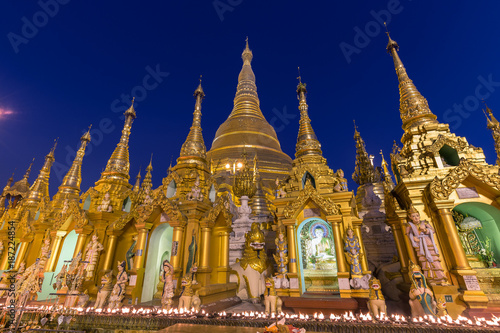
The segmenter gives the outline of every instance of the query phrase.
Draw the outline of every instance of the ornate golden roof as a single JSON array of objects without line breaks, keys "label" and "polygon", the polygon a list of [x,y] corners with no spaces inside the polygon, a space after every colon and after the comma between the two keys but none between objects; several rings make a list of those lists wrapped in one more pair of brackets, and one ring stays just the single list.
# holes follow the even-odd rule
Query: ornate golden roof
[{"label": "ornate golden roof", "polygon": [[365,148],[365,144],[358,131],[356,125],[354,125],[355,131],[354,137],[356,144],[356,155],[355,170],[352,176],[353,180],[359,185],[371,183],[375,183],[380,181],[380,173],[376,171]]},{"label": "ornate golden roof", "polygon": [[299,123],[300,125],[297,140],[295,157],[299,158],[298,157],[306,155],[318,155],[322,156],[321,145],[319,142],[311,125],[311,121],[308,115],[308,105],[306,99],[306,84],[301,82],[301,79],[299,75],[299,83],[297,87],[297,91],[299,102],[299,108],[301,117]]},{"label": "ornate golden roof", "polygon": [[129,172],[130,167],[128,146],[129,138],[133,121],[136,117],[136,113],[134,107],[134,98],[132,101],[131,105],[125,112],[125,121],[120,140],[107,163],[105,170],[103,171],[99,180],[96,184],[108,181],[117,181],[129,187],[133,187],[128,183],[129,177],[130,179]]},{"label": "ornate golden roof", "polygon": [[431,111],[427,101],[420,93],[409,77],[397,52],[399,50],[399,46],[395,41],[390,38],[389,33],[387,33],[389,40],[387,47],[387,51],[392,55],[399,82],[400,104],[400,114],[403,124],[403,129],[405,130],[411,127],[430,122],[437,123],[436,116]]},{"label": "ornate golden roof", "polygon": [[177,164],[184,162],[193,162],[207,167],[206,156],[206,149],[202,133],[201,122],[201,103],[205,95],[203,91],[200,77],[200,83],[194,93],[196,100],[193,116],[193,122],[186,140],[181,147],[180,156],[177,160]]},{"label": "ornate golden roof", "polygon": [[65,198],[72,199],[79,199],[81,179],[81,170],[83,158],[85,154],[85,150],[87,145],[91,140],[90,131],[90,127],[89,130],[80,138],[81,144],[76,154],[76,156],[69,170],[66,174],[61,185],[59,187],[58,191],[52,200],[57,200]]},{"label": "ornate golden roof", "polygon": [[56,140],[53,147],[50,152],[46,155],[44,164],[37,178],[31,187],[27,199],[25,200],[25,204],[37,206],[36,205],[44,198],[50,199],[49,194],[49,182],[50,172],[52,165],[54,161],[54,152],[56,148],[57,144],[57,140]]},{"label": "ornate golden roof", "polygon": [[24,177],[20,180],[14,183],[4,194],[13,197],[19,196],[24,197],[27,195],[30,188],[28,181],[34,159],[33,160],[25,173]]},{"label": "ornate golden roof", "polygon": [[282,176],[288,173],[291,168],[291,158],[282,151],[275,130],[267,121],[261,111],[254,74],[251,66],[252,52],[249,48],[248,41],[242,55],[243,65],[239,75],[233,110],[225,122],[221,125],[217,131],[210,150],[207,154],[207,158],[213,160],[215,164],[220,166],[219,171],[224,168],[225,161],[238,161],[245,148],[250,158],[258,153],[260,170],[263,179],[272,182],[278,174]]}]

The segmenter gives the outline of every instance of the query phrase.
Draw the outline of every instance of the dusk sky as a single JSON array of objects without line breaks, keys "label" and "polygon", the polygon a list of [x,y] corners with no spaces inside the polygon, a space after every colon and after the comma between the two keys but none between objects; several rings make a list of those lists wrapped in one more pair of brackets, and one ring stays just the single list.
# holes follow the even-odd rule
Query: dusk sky
[{"label": "dusk sky", "polygon": [[142,165],[142,176],[153,152],[153,186],[158,188],[172,159],[174,164],[191,125],[195,100],[193,94],[201,74],[206,97],[202,105],[202,125],[204,138],[208,151],[218,127],[231,113],[246,36],[255,57],[252,62],[263,114],[276,129],[283,151],[294,159],[299,117],[296,93],[298,65],[308,90],[309,117],[331,169],[344,169],[350,190],[357,189],[351,177],[356,159],[352,122],[354,118],[368,150],[380,164],[379,150],[383,149],[387,160],[394,140],[399,142],[403,133],[399,113],[398,83],[392,59],[386,52],[387,38],[382,23],[387,20],[391,36],[400,46],[399,54],[411,78],[441,122],[446,122],[457,136],[465,136],[471,145],[483,147],[488,163],[496,163],[494,143],[482,111],[482,98],[500,118],[500,1],[291,1],[212,0],[204,1],[128,1],[42,0],[38,1],[3,1],[1,5],[0,36],[0,189],[16,168],[14,180],[19,181],[34,156],[35,161],[29,183],[33,183],[55,138],[59,138],[50,185],[51,195],[55,194],[73,158],[83,131],[93,123],[93,139],[83,162],[81,187],[84,192],[97,181],[119,139],[123,123],[121,116],[135,94],[137,118],[134,122],[130,139],[131,183]]}]

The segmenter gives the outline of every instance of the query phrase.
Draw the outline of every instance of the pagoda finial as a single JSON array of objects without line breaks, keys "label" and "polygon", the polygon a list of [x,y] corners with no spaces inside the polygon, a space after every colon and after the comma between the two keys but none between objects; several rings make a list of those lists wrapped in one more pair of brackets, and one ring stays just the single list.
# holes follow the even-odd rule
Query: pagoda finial
[{"label": "pagoda finial", "polygon": [[487,119],[487,128],[491,130],[492,134],[495,144],[495,148],[497,155],[497,164],[500,165],[500,124],[496,118],[494,116],[491,109],[485,104],[486,110],[483,110],[484,113]]},{"label": "pagoda finial", "polygon": [[193,114],[193,119],[191,128],[189,133],[186,139],[181,148],[179,160],[178,158],[177,162],[179,163],[184,160],[193,160],[193,158],[199,163],[206,165],[206,149],[202,133],[201,122],[201,115],[202,117],[201,108],[202,100],[205,95],[202,88],[201,83],[201,75],[200,78],[200,83],[197,89],[195,90],[194,95],[196,99],[195,106]]},{"label": "pagoda finial", "polygon": [[152,169],[153,171],[152,162],[152,158],[153,154],[151,154],[151,157],[150,162],[146,169],[146,174],[142,183],[141,188],[142,196],[144,197],[140,198],[143,200],[146,194],[149,194],[149,192],[152,188]]},{"label": "pagoda finial", "polygon": [[140,168],[136,177],[136,181],[134,186],[133,188],[133,192],[138,192],[140,188],[141,174],[141,168]]},{"label": "pagoda finial", "polygon": [[354,139],[356,143],[356,155],[355,170],[352,176],[353,180],[359,185],[371,183],[375,183],[380,181],[380,173],[376,172],[376,171],[371,161],[371,157],[366,150],[364,141],[361,136],[357,129],[355,124],[355,132]]},{"label": "pagoda finial", "polygon": [[44,164],[39,173],[37,178],[31,187],[27,198],[25,203],[35,206],[44,198],[50,201],[49,190],[49,184],[50,172],[52,165],[54,161],[54,152],[57,145],[57,139],[56,139],[52,148],[48,154],[46,155]]},{"label": "pagoda finial", "polygon": [[81,169],[86,147],[91,140],[90,130],[92,125],[90,125],[88,131],[80,138],[81,144],[76,154],[76,156],[69,170],[66,174],[61,185],[60,185],[57,193],[53,199],[55,200],[64,198],[79,199],[81,179]]},{"label": "pagoda finial", "polygon": [[299,76],[299,83],[297,87],[297,92],[299,99],[299,108],[300,112],[299,129],[296,147],[296,152],[295,154],[296,158],[306,155],[317,155],[322,156],[321,145],[319,142],[311,125],[311,121],[308,115],[308,105],[306,99],[306,84],[301,82],[300,75]]},{"label": "pagoda finial", "polygon": [[403,129],[406,130],[411,127],[426,123],[437,123],[436,116],[431,111],[426,100],[420,93],[409,77],[403,64],[397,52],[399,49],[399,45],[393,40],[391,38],[387,30],[388,40],[387,50],[391,55],[393,59],[399,83],[400,103],[400,114],[403,124]]},{"label": "pagoda finial", "polygon": [[391,174],[390,173],[390,169],[384,157],[382,149],[381,148],[380,153],[382,160],[381,164],[384,176],[384,180],[393,187],[394,187],[394,185]]},{"label": "pagoda finial", "polygon": [[129,172],[130,167],[128,146],[132,123],[136,117],[136,113],[133,105],[135,100],[135,96],[131,102],[131,106],[124,112],[125,120],[120,140],[107,163],[105,170],[103,171],[97,184],[103,182],[111,181],[115,182],[117,180],[127,187],[131,187],[128,181],[130,177]]}]

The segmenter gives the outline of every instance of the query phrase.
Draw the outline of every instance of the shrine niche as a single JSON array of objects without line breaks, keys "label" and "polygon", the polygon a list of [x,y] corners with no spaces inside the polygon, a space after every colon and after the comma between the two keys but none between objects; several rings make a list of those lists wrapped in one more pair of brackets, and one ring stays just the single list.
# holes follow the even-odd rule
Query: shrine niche
[{"label": "shrine niche", "polygon": [[301,293],[331,293],[338,291],[337,260],[335,248],[335,243],[330,225],[326,222],[318,218],[312,218],[304,221],[300,224],[297,230],[297,236],[299,251],[299,260],[301,280]]}]

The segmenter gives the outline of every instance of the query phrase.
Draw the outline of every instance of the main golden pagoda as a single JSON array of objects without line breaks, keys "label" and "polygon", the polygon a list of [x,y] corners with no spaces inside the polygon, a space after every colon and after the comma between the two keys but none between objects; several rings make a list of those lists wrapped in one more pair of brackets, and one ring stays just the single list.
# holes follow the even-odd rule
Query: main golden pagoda
[{"label": "main golden pagoda", "polygon": [[[81,146],[57,193],[50,199],[48,187],[51,166],[55,159],[55,144],[32,186],[28,183],[31,165],[22,179],[15,183],[10,178],[0,197],[0,240],[5,247],[10,239],[8,225],[15,225],[15,259],[5,249],[0,256],[0,268],[15,273],[32,266],[41,271],[42,288],[34,297],[41,301],[56,297],[61,301],[73,293],[88,293],[92,305],[105,282],[126,272],[128,277],[121,301],[123,305],[160,304],[165,296],[165,275],[159,276],[167,262],[173,269],[173,298],[176,303],[188,284],[203,305],[242,296],[257,299],[263,278],[273,275],[277,294],[289,308],[303,312],[356,310],[368,296],[368,279],[376,270],[386,273],[387,281],[406,295],[411,287],[410,261],[420,265],[436,296],[445,298],[451,315],[479,311],[500,301],[497,271],[476,254],[491,249],[492,259],[500,260],[500,181],[498,165],[487,165],[483,152],[450,132],[448,125],[439,122],[409,77],[399,57],[397,43],[390,39],[387,49],[393,57],[400,89],[400,114],[403,124],[402,149],[396,146],[391,156],[391,166],[396,179],[393,184],[387,163],[376,169],[367,153],[359,132],[355,130],[357,158],[354,180],[359,184],[358,195],[348,189],[343,170],[332,170],[323,155],[329,144],[322,146],[313,128],[308,105],[306,84],[299,79],[297,94],[300,119],[294,160],[282,151],[276,132],[261,113],[255,78],[251,65],[253,54],[246,41],[232,112],[217,131],[210,150],[206,150],[202,132],[202,102],[205,96],[201,82],[194,93],[195,101],[192,124],[177,159],[160,186],[154,188],[152,182],[153,162],[149,163],[143,181],[138,174],[134,186],[130,182],[130,161],[128,145],[136,113],[133,103],[125,112],[125,121],[120,139],[96,185],[81,193],[81,170],[86,147],[91,138],[88,132],[81,137]],[[57,288],[53,284],[59,273],[71,269],[72,265],[80,268],[81,280],[71,288]],[[395,272],[383,271],[384,260],[397,253],[399,265]],[[388,250],[374,251],[376,238],[387,240]],[[393,233],[378,237],[384,225]],[[322,297],[329,301],[319,306],[315,297]],[[255,279],[242,274],[254,269]],[[426,223],[419,224],[413,220],[417,214]],[[492,130],[498,130],[497,122],[490,121]],[[374,241],[365,247],[364,236]],[[417,241],[426,242],[425,250],[417,245]]]}]

